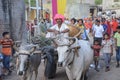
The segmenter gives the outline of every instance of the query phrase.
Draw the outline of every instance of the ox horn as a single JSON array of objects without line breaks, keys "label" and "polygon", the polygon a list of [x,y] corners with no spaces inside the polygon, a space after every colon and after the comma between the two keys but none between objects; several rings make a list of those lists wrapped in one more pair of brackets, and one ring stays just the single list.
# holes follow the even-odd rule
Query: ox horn
[{"label": "ox horn", "polygon": [[19,50],[17,46],[15,45],[13,45],[13,47],[15,50],[15,51],[19,52]]},{"label": "ox horn", "polygon": [[18,46],[19,47],[21,43],[21,41],[15,41],[13,47],[15,50],[15,51],[19,52]]},{"label": "ox horn", "polygon": [[70,43],[70,45],[74,44],[76,40],[76,38],[74,37],[65,37],[65,38],[73,41],[74,42]]},{"label": "ox horn", "polygon": [[28,52],[32,53],[36,50],[37,46],[38,45],[34,45],[30,51]]}]

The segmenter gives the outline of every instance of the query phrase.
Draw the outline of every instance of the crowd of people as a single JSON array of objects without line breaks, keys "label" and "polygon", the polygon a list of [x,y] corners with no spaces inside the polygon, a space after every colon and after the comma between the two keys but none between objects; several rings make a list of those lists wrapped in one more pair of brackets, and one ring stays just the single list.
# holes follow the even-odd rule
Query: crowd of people
[{"label": "crowd of people", "polygon": [[[47,32],[54,32],[56,34],[62,34],[60,33],[67,35],[66,33],[70,32],[69,31],[69,27],[68,29],[67,25],[70,26],[74,27],[79,30],[81,31],[73,37],[77,37],[78,39],[89,40],[89,38],[90,34],[93,38],[93,44],[91,44],[91,47],[94,51],[94,58],[95,70],[98,71],[100,70],[98,68],[99,62],[100,53],[101,49],[104,56],[105,66],[106,66],[105,71],[110,71],[110,64],[111,58],[113,54],[113,50],[115,47],[116,51],[116,64],[117,62],[116,66],[117,68],[120,67],[120,62],[119,64],[120,58],[120,18],[108,18],[96,17],[92,18],[92,17],[81,19],[77,19],[73,18],[69,20],[69,19],[66,18],[66,19],[61,15],[58,14],[56,18],[55,16],[55,19],[57,23],[57,25],[46,27]],[[2,34],[3,38],[1,39],[0,40],[0,45],[2,45],[2,47],[0,57],[0,80],[2,80],[2,78],[1,78],[3,74],[9,75],[11,73],[10,66],[10,58],[12,54],[13,41],[12,40],[10,37],[10,36],[9,32],[5,32]],[[36,20],[35,22],[34,20],[34,24],[26,24],[29,26],[33,26],[35,27],[30,27],[30,30],[28,26],[28,28],[31,32],[31,35],[34,35],[34,32],[36,28],[35,25],[37,26]],[[45,36],[50,37],[50,35],[48,34]],[[38,27],[37,29],[39,29]],[[3,63],[3,67],[2,65]],[[38,32],[37,33],[38,35]]]},{"label": "crowd of people", "polygon": [[[106,68],[105,69],[106,73],[108,71],[110,71],[110,66],[111,56],[112,58],[114,47],[116,51],[116,64],[117,62],[116,66],[117,68],[120,67],[119,60],[120,62],[120,18],[114,18],[116,17],[111,18],[95,17],[94,18],[90,17],[91,18],[77,19],[73,18],[69,20],[70,19],[67,19],[63,20],[63,16],[61,15],[60,15],[56,18],[55,19],[57,23],[58,24],[54,26],[49,29],[48,28],[48,32],[52,32],[56,34],[63,34],[69,32],[67,27],[66,26],[66,25],[70,26],[75,27],[79,30],[81,31],[76,35],[73,37],[77,37],[78,39],[89,40],[88,37],[91,35],[93,38],[93,44],[91,44],[91,47],[94,51],[94,58],[95,70],[99,72],[98,66],[99,64],[100,53],[103,53]],[[61,26],[60,25],[60,21],[62,21],[63,22]],[[48,35],[50,36],[47,35],[47,37],[53,37],[53,34],[52,36]]]},{"label": "crowd of people", "polygon": [[[113,54],[113,50],[115,47],[116,53],[116,57],[117,63],[116,67],[119,67],[120,65],[119,63],[120,59],[120,43],[119,45],[120,41],[120,18],[105,18],[99,17],[95,17],[92,19],[93,18],[88,18],[76,20],[75,18],[72,18],[70,21],[66,20],[65,23],[72,26],[76,27],[80,24],[78,23],[83,23],[81,24],[85,27],[87,35],[89,36],[90,33],[93,36],[94,40],[93,45],[91,46],[94,51],[94,56],[95,70],[98,71],[99,71],[98,69],[99,61],[100,53],[101,49],[104,57],[104,58],[106,66],[105,70],[106,72],[110,70],[110,65],[111,57]],[[81,26],[80,28],[82,29]]]}]

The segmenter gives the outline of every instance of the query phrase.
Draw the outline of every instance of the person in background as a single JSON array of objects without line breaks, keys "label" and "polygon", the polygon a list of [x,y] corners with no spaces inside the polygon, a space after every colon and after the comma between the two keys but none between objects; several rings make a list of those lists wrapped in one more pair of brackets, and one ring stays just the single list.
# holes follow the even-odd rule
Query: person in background
[{"label": "person in background", "polygon": [[105,33],[103,38],[102,45],[102,46],[104,57],[105,62],[106,66],[105,71],[107,71],[105,72],[110,71],[110,65],[111,57],[113,54],[113,50],[112,41],[110,39],[110,35],[107,33]]},{"label": "person in background", "polygon": [[120,62],[120,26],[118,26],[117,29],[117,31],[114,36],[115,40],[116,52],[116,57],[117,63],[116,67],[120,67],[119,60]]},{"label": "person in background", "polygon": [[70,23],[69,19],[67,18],[65,18],[64,23],[67,25],[71,24]]},{"label": "person in background", "polygon": [[2,37],[3,35],[3,39],[0,39],[0,44],[2,45],[2,49],[1,52],[3,55],[3,62],[4,70],[4,74],[6,74],[7,75],[11,73],[10,66],[10,58],[12,54],[12,51],[13,41],[10,37],[10,36],[9,32],[3,32]]},{"label": "person in background", "polygon": [[92,29],[93,23],[92,17],[89,18],[89,23],[88,21],[90,28],[91,29]]},{"label": "person in background", "polygon": [[113,19],[112,18],[111,26],[114,34],[115,34],[117,30],[116,29],[118,26],[118,21],[115,19],[117,18]]},{"label": "person in background", "polygon": [[78,21],[74,18],[73,17],[70,21],[70,25],[69,23],[70,26],[75,26],[76,25],[76,21]]},{"label": "person in background", "polygon": [[95,69],[98,73],[99,72],[98,65],[99,65],[99,61],[100,51],[101,47],[98,40],[95,40],[93,46],[92,44],[92,48],[94,51],[94,59]]},{"label": "person in background", "polygon": [[108,25],[106,23],[106,19],[104,18],[102,18],[101,22],[104,29],[104,33],[107,33]]},{"label": "person in background", "polygon": [[104,32],[104,28],[103,27],[100,23],[100,20],[97,19],[96,21],[96,25],[94,25],[93,32],[94,40],[98,40],[101,46],[101,44]]},{"label": "person in background", "polygon": [[111,23],[109,18],[106,22],[107,26],[107,32],[110,36],[114,36],[112,34],[113,32],[111,26],[110,22]]},{"label": "person in background", "polygon": [[89,20],[90,19],[86,18],[84,20],[84,25],[88,31],[88,28],[89,30],[91,26],[89,24]]},{"label": "person in background", "polygon": [[87,40],[88,38],[88,37],[85,26],[84,27],[83,19],[79,19],[77,24],[76,27],[76,28],[80,30],[78,34],[75,35],[75,37],[79,37],[79,39]]},{"label": "person in background", "polygon": [[94,41],[93,34],[92,29],[91,28],[88,34],[89,41],[92,46]]}]

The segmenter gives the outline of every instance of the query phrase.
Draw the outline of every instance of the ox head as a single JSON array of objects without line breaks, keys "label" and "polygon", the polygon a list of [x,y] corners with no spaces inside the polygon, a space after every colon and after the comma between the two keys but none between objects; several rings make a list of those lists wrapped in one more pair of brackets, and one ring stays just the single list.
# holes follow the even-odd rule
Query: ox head
[{"label": "ox head", "polygon": [[[72,48],[71,46],[76,42],[76,39],[74,38],[65,38],[69,40],[70,40],[69,43],[70,44],[60,45],[58,44],[57,50],[58,54],[58,66],[62,67],[60,66],[66,66],[68,64],[65,62],[69,61],[69,60],[71,57],[72,55],[73,57]],[[72,53],[72,54],[71,55],[71,53]]]},{"label": "ox head", "polygon": [[25,46],[20,46],[19,50],[17,47],[14,47],[15,51],[16,50],[17,59],[17,63],[16,67],[17,65],[17,71],[18,69],[17,74],[21,76],[24,75],[25,72],[28,67],[29,63],[29,59],[33,52],[35,51],[36,47],[37,46],[31,45],[23,45]]}]

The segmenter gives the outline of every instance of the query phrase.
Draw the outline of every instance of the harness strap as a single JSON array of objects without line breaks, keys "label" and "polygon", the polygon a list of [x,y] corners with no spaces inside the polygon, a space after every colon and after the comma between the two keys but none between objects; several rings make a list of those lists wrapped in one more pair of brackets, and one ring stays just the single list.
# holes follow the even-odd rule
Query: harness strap
[{"label": "harness strap", "polygon": [[80,49],[80,46],[76,46],[78,47],[74,47],[70,49],[74,49],[74,51],[78,58],[79,56],[78,50]]}]

